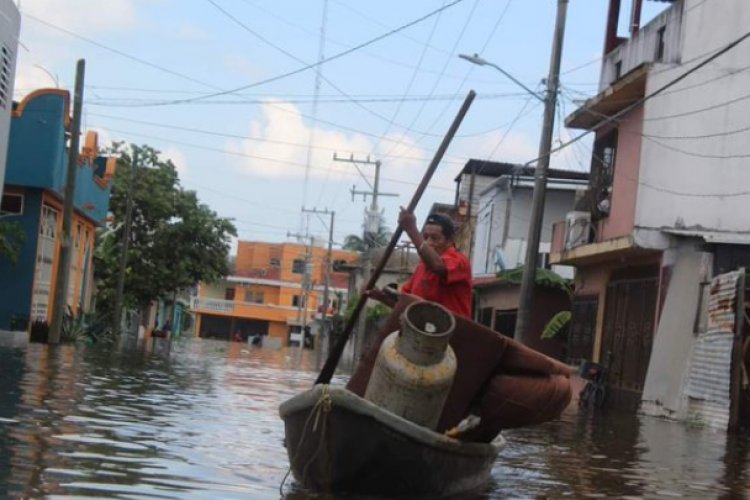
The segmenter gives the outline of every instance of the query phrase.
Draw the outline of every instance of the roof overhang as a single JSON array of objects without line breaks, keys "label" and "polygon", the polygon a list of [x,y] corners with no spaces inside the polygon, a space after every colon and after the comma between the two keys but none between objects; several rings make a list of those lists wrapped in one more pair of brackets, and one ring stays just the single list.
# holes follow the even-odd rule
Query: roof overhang
[{"label": "roof overhang", "polygon": [[659,252],[661,250],[648,249],[638,246],[633,236],[624,236],[600,242],[582,245],[560,252],[552,252],[550,255],[550,263],[556,265],[571,265],[575,266],[588,265],[615,259],[651,255]]},{"label": "roof overhang", "polygon": [[695,237],[703,239],[706,243],[719,244],[750,245],[750,233],[714,231],[697,229],[664,229],[663,232],[674,236],[687,237]]},{"label": "roof overhang", "polygon": [[587,100],[576,110],[565,119],[565,127],[589,130],[597,126],[604,120],[636,102],[645,95],[647,74],[651,65],[647,62],[638,66],[597,95]]}]

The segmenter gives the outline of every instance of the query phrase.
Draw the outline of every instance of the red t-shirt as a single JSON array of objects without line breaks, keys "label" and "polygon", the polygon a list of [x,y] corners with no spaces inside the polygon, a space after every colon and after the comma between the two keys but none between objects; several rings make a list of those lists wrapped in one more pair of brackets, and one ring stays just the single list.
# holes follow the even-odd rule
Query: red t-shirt
[{"label": "red t-shirt", "polygon": [[413,275],[402,287],[403,292],[416,295],[426,300],[435,302],[445,307],[452,312],[461,316],[471,319],[471,269],[469,259],[459,252],[455,247],[451,246],[441,254],[441,258],[446,268],[446,276],[442,278],[428,269],[422,261],[418,264]]}]

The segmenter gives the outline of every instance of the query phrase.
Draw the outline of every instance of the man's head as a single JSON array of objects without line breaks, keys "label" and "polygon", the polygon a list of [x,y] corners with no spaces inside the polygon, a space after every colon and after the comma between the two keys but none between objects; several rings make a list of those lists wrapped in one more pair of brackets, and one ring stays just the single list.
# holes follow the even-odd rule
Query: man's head
[{"label": "man's head", "polygon": [[440,214],[432,214],[427,217],[422,233],[425,242],[440,254],[452,245],[455,234],[455,227],[452,220],[447,216]]}]

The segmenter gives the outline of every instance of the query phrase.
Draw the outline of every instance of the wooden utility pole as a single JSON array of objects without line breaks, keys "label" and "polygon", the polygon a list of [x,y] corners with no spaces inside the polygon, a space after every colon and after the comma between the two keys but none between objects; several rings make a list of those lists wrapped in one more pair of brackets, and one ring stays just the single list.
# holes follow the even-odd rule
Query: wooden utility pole
[{"label": "wooden utility pole", "polygon": [[117,284],[114,302],[113,329],[115,336],[119,335],[122,321],[122,314],[124,298],[124,288],[126,273],[131,225],[134,200],[134,193],[138,160],[138,151],[136,147],[132,146],[132,152],[131,164],[126,203],[126,210],[123,231],[123,237],[119,263]]},{"label": "wooden utility pole", "polygon": [[742,389],[744,356],[743,348],[744,346],[744,339],[743,335],[746,320],[745,297],[746,276],[745,272],[745,268],[741,268],[739,277],[736,286],[735,313],[735,328],[730,367],[730,406],[727,430],[731,433],[739,432],[741,425]]},{"label": "wooden utility pole", "polygon": [[51,327],[49,331],[48,342],[53,345],[60,342],[63,320],[67,303],[67,296],[70,268],[71,231],[79,153],[79,146],[85,71],[85,60],[81,59],[77,62],[73,108],[73,116],[70,133],[71,134],[68,155],[67,174],[64,195],[64,202],[61,240],[58,255],[58,263],[55,284],[52,310],[53,314]]},{"label": "wooden utility pole", "polygon": [[322,210],[321,211],[314,208],[310,210],[303,209],[303,213],[326,214],[330,215],[329,230],[329,235],[327,249],[327,255],[325,267],[323,302],[322,331],[320,337],[318,348],[318,353],[322,353],[323,345],[322,346],[323,339],[329,340],[328,315],[328,306],[330,286],[330,280],[332,261],[332,252],[333,236],[335,216],[335,211]]},{"label": "wooden utility pole", "polygon": [[[359,169],[358,164],[375,165],[375,173],[373,185],[369,183],[360,170],[360,173],[368,184],[372,187],[372,191],[358,191],[354,187],[351,189],[352,199],[357,195],[361,194],[365,200],[368,195],[372,197],[369,211],[366,215],[363,235],[363,239],[365,246],[365,250],[362,254],[362,264],[363,282],[369,280],[372,270],[372,250],[375,246],[375,239],[379,231],[380,221],[379,208],[377,202],[379,196],[398,196],[397,194],[391,193],[383,193],[379,191],[380,170],[382,163],[378,160],[372,161],[369,156],[365,159],[355,159],[353,155],[348,158],[339,158],[335,152],[332,159],[335,161],[354,164]],[[357,327],[357,336],[355,339],[355,356],[360,352],[363,345],[366,326],[366,315],[360,315]]]},{"label": "wooden utility pole", "polygon": [[568,0],[558,0],[556,23],[554,32],[549,74],[546,83],[546,90],[543,127],[540,141],[539,156],[535,171],[535,182],[533,190],[531,219],[529,226],[526,251],[520,293],[519,306],[515,334],[515,338],[523,343],[527,343],[531,340],[528,328],[533,301],[540,240],[543,219],[548,170],[549,166],[559,83],[559,78]]}]

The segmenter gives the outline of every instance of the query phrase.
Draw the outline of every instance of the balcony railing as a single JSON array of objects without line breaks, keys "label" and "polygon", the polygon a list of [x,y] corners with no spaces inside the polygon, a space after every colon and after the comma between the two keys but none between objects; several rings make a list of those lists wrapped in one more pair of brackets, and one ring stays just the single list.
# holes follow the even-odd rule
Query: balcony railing
[{"label": "balcony railing", "polygon": [[192,297],[191,302],[191,309],[196,310],[211,311],[225,313],[233,313],[236,304],[234,301],[217,299],[201,298]]}]

